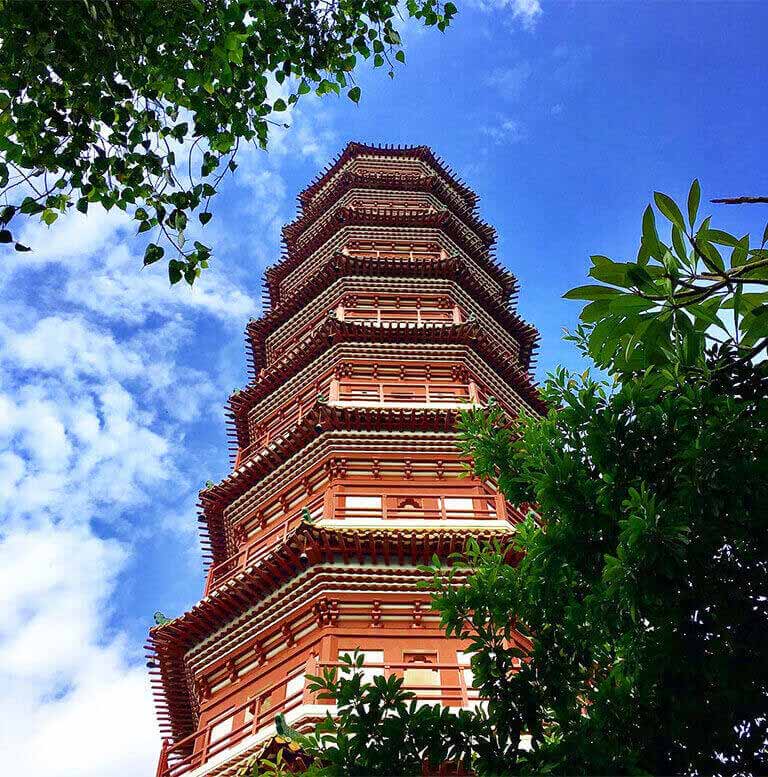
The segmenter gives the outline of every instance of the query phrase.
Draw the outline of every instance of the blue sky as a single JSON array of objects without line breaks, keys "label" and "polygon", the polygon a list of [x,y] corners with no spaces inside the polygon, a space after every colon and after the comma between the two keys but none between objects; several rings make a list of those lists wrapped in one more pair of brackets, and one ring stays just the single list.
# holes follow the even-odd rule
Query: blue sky
[{"label": "blue sky", "polygon": [[[213,268],[193,289],[169,289],[161,267],[139,272],[143,246],[120,214],[73,215],[50,230],[30,225],[23,239],[35,252],[6,258],[0,286],[0,564],[8,581],[0,597],[0,750],[9,764],[26,755],[25,775],[139,775],[153,770],[158,746],[141,648],[155,609],[173,616],[191,605],[201,592],[202,573],[195,529],[195,494],[206,479],[219,479],[228,471],[222,406],[230,390],[245,382],[243,330],[248,315],[258,315],[262,272],[279,255],[279,228],[295,214],[295,195],[350,140],[431,145],[481,196],[480,214],[499,230],[499,259],[521,279],[520,311],[542,331],[538,378],[558,364],[584,368],[576,353],[559,339],[562,327],[574,325],[579,305],[561,300],[564,291],[584,281],[591,252],[621,258],[636,251],[641,213],[656,188],[680,198],[697,175],[706,196],[768,193],[764,159],[768,65],[762,54],[768,9],[758,2],[552,2],[532,0],[492,1],[463,7],[446,35],[408,25],[405,36],[407,63],[392,82],[380,70],[357,73],[364,95],[358,107],[345,99],[304,100],[268,153],[249,152],[225,189],[204,239],[216,249]],[[766,210],[712,206],[716,221],[738,233],[762,231]]]}]

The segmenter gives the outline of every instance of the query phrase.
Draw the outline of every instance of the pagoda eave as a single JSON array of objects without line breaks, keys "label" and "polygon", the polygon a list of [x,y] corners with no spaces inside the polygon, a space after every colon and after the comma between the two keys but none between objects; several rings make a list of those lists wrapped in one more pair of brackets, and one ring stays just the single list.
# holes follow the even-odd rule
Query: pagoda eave
[{"label": "pagoda eave", "polygon": [[[487,311],[497,322],[520,346],[519,361],[524,368],[529,368],[539,335],[537,330],[509,309],[506,303],[488,296],[488,292],[456,258],[448,258],[430,262],[416,260],[404,262],[383,259],[354,257],[338,253],[325,261],[323,266],[317,270],[312,282],[301,288],[282,304],[259,319],[250,321],[246,328],[246,341],[249,348],[250,366],[254,377],[266,362],[266,339],[282,325],[336,281],[346,278],[359,277],[410,278],[428,278],[453,281],[460,284],[478,306],[485,307]],[[512,297],[516,293],[516,289],[511,292]]]},{"label": "pagoda eave", "polygon": [[396,156],[424,161],[430,167],[464,198],[469,207],[474,207],[478,199],[477,195],[447,166],[426,146],[369,145],[351,141],[343,150],[298,196],[299,201],[303,207],[307,206],[317,193],[333,179],[347,162],[358,156],[372,156],[387,157]]},{"label": "pagoda eave", "polygon": [[346,208],[336,211],[333,219],[326,224],[305,244],[298,249],[285,255],[278,263],[270,267],[265,273],[266,288],[274,306],[283,300],[284,293],[280,287],[283,281],[303,264],[341,230],[348,227],[433,229],[442,233],[448,238],[496,282],[502,290],[513,289],[516,282],[514,276],[497,261],[490,248],[484,246],[479,239],[472,240],[466,236],[467,230],[460,225],[455,216],[448,211],[432,212],[405,212],[398,210],[369,210]]},{"label": "pagoda eave", "polygon": [[436,175],[395,173],[387,174],[356,173],[351,171],[344,173],[318,198],[305,208],[299,218],[284,227],[282,231],[284,239],[290,243],[298,239],[301,234],[312,226],[318,218],[326,214],[330,205],[352,191],[383,190],[402,192],[421,192],[433,195],[485,241],[489,246],[496,241],[496,230],[478,217],[474,206],[470,207],[461,199],[457,205],[453,191]]},{"label": "pagoda eave", "polygon": [[476,322],[429,327],[373,327],[330,319],[317,329],[313,336],[292,352],[290,357],[279,361],[263,371],[261,377],[257,381],[234,393],[229,399],[229,408],[236,418],[241,418],[252,407],[297,371],[308,364],[327,349],[329,345],[344,343],[371,343],[376,342],[434,344],[471,345],[499,376],[508,380],[526,402],[537,412],[546,413],[547,408],[532,380],[524,367],[504,358],[497,345],[482,332]]}]

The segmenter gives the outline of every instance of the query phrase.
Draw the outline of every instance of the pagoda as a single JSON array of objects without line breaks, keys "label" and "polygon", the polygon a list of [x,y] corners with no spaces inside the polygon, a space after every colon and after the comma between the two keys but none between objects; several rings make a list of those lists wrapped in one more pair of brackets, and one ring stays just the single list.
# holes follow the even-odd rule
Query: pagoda
[{"label": "pagoda", "polygon": [[530,376],[538,332],[515,314],[516,280],[494,258],[495,231],[477,216],[477,196],[426,147],[380,147],[352,143],[299,197],[299,216],[284,228],[282,259],[265,273],[265,314],[245,328],[251,381],[228,400],[233,471],[220,483],[210,485],[200,493],[200,522],[208,568],[203,598],[187,613],[151,629],[147,656],[164,740],[157,776],[233,775],[273,737],[278,713],[293,727],[308,728],[329,709],[309,692],[304,676],[338,664],[340,654],[362,651],[365,676],[398,674],[419,699],[460,709],[478,704],[464,642],[446,637],[418,582],[426,578],[418,566],[461,550],[467,538],[508,540],[523,515],[489,483],[472,477],[457,447],[456,423],[460,410],[485,405],[491,398],[511,416],[545,410]]}]

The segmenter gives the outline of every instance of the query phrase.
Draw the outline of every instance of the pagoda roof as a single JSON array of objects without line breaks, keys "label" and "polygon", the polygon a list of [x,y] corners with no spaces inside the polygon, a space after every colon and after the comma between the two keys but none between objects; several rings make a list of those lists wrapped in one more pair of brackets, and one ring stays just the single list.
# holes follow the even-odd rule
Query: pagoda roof
[{"label": "pagoda roof", "polygon": [[525,402],[529,403],[537,412],[546,413],[546,407],[540,397],[537,389],[524,364],[515,363],[500,352],[494,340],[488,337],[476,321],[419,326],[375,327],[370,325],[343,321],[329,317],[311,335],[288,354],[263,370],[259,379],[234,393],[229,399],[229,408],[236,418],[242,418],[247,411],[298,371],[301,366],[309,363],[325,351],[330,345],[342,342],[372,343],[376,342],[432,344],[441,343],[463,345],[471,345],[493,370],[511,385]]},{"label": "pagoda roof", "polygon": [[474,207],[461,200],[457,203],[455,194],[438,175],[424,175],[396,172],[346,171],[333,181],[325,192],[304,209],[294,221],[284,226],[282,230],[283,238],[288,245],[295,243],[309,226],[320,217],[328,212],[343,195],[352,190],[419,192],[429,193],[438,199],[482,239],[490,247],[496,240],[496,229],[479,218]]},{"label": "pagoda roof", "polygon": [[304,245],[285,254],[281,260],[265,270],[265,285],[272,303],[276,305],[281,299],[280,284],[338,231],[349,226],[376,227],[389,227],[399,230],[403,228],[430,228],[442,231],[447,236],[469,256],[476,260],[479,266],[504,290],[515,288],[516,278],[498,262],[493,253],[480,239],[473,241],[466,236],[469,231],[449,210],[430,212],[389,208],[355,208],[343,207],[334,212],[334,216]]},{"label": "pagoda roof", "polygon": [[198,520],[200,527],[202,544],[213,564],[222,563],[228,556],[224,510],[228,505],[254,487],[257,483],[318,438],[319,434],[335,431],[353,430],[359,432],[455,433],[460,410],[452,408],[435,409],[372,407],[342,407],[318,401],[302,418],[279,435],[269,444],[250,457],[220,482],[202,490],[199,495],[200,514]]},{"label": "pagoda roof", "polygon": [[322,432],[349,430],[369,432],[393,431],[454,433],[459,413],[453,409],[390,408],[382,407],[340,407],[317,402],[300,420],[280,434],[269,444],[248,459],[220,482],[201,491],[199,496],[200,514],[198,519],[203,547],[214,564],[224,561],[228,555],[223,511],[226,506],[245,493],[262,479],[318,437],[318,427],[322,427]]},{"label": "pagoda roof", "polygon": [[453,408],[432,409],[418,408],[392,408],[384,406],[354,407],[333,405],[317,400],[302,418],[283,432],[254,456],[248,459],[219,483],[209,487],[201,492],[201,498],[205,501],[228,503],[239,496],[318,436],[322,432],[339,430],[433,432],[455,433],[459,411]]},{"label": "pagoda roof", "polygon": [[[270,553],[260,559],[258,564],[242,572],[227,585],[221,586],[182,615],[162,625],[153,627],[146,647],[148,660],[153,664],[153,690],[158,717],[165,735],[172,735],[177,742],[195,731],[195,712],[188,683],[184,658],[187,651],[212,635],[304,570],[340,555],[346,561],[357,559],[361,565],[367,559],[386,564],[427,563],[433,555],[445,559],[460,551],[469,537],[510,543],[514,531],[512,527],[448,528],[366,528],[332,529],[303,524],[292,532]],[[308,561],[302,561],[302,553]]]},{"label": "pagoda roof", "polygon": [[354,276],[367,277],[430,278],[456,282],[505,329],[516,339],[521,349],[519,361],[524,368],[528,369],[539,337],[537,329],[526,322],[508,307],[507,300],[516,294],[515,287],[502,297],[490,295],[464,263],[456,257],[447,257],[433,260],[415,259],[405,261],[373,256],[367,257],[354,257],[338,252],[325,260],[308,282],[300,287],[278,307],[273,309],[260,319],[251,319],[246,328],[246,337],[252,361],[251,366],[255,376],[266,360],[266,338],[339,278]]},{"label": "pagoda roof", "polygon": [[368,145],[351,140],[343,150],[298,196],[301,205],[305,207],[330,179],[341,170],[346,163],[358,156],[372,156],[386,158],[404,158],[421,160],[430,167],[450,186],[462,196],[470,207],[474,206],[478,198],[477,194],[471,189],[426,145],[413,146],[391,145]]}]

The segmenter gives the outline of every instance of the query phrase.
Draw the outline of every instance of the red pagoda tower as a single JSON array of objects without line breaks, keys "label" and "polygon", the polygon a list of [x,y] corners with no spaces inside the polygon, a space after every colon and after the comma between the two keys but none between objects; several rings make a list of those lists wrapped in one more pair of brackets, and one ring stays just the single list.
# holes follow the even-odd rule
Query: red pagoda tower
[{"label": "red pagoda tower", "polygon": [[544,410],[529,373],[538,333],[514,313],[515,279],[494,260],[495,231],[477,217],[476,196],[426,147],[389,148],[352,143],[300,196],[299,218],[284,228],[284,254],[266,273],[267,314],[248,323],[246,337],[253,380],[229,399],[233,464],[231,475],[200,492],[201,525],[209,566],[204,596],[190,611],[151,630],[149,647],[154,689],[164,740],[157,776],[232,775],[274,735],[277,713],[298,728],[324,716],[326,708],[306,688],[304,677],[338,661],[339,653],[363,650],[366,675],[397,673],[419,698],[459,708],[478,704],[463,643],[445,636],[419,583],[421,563],[459,551],[468,537],[508,539],[522,515],[488,482],[460,475],[466,466],[456,446],[455,425],[460,409],[483,405],[491,396],[511,415]]}]

